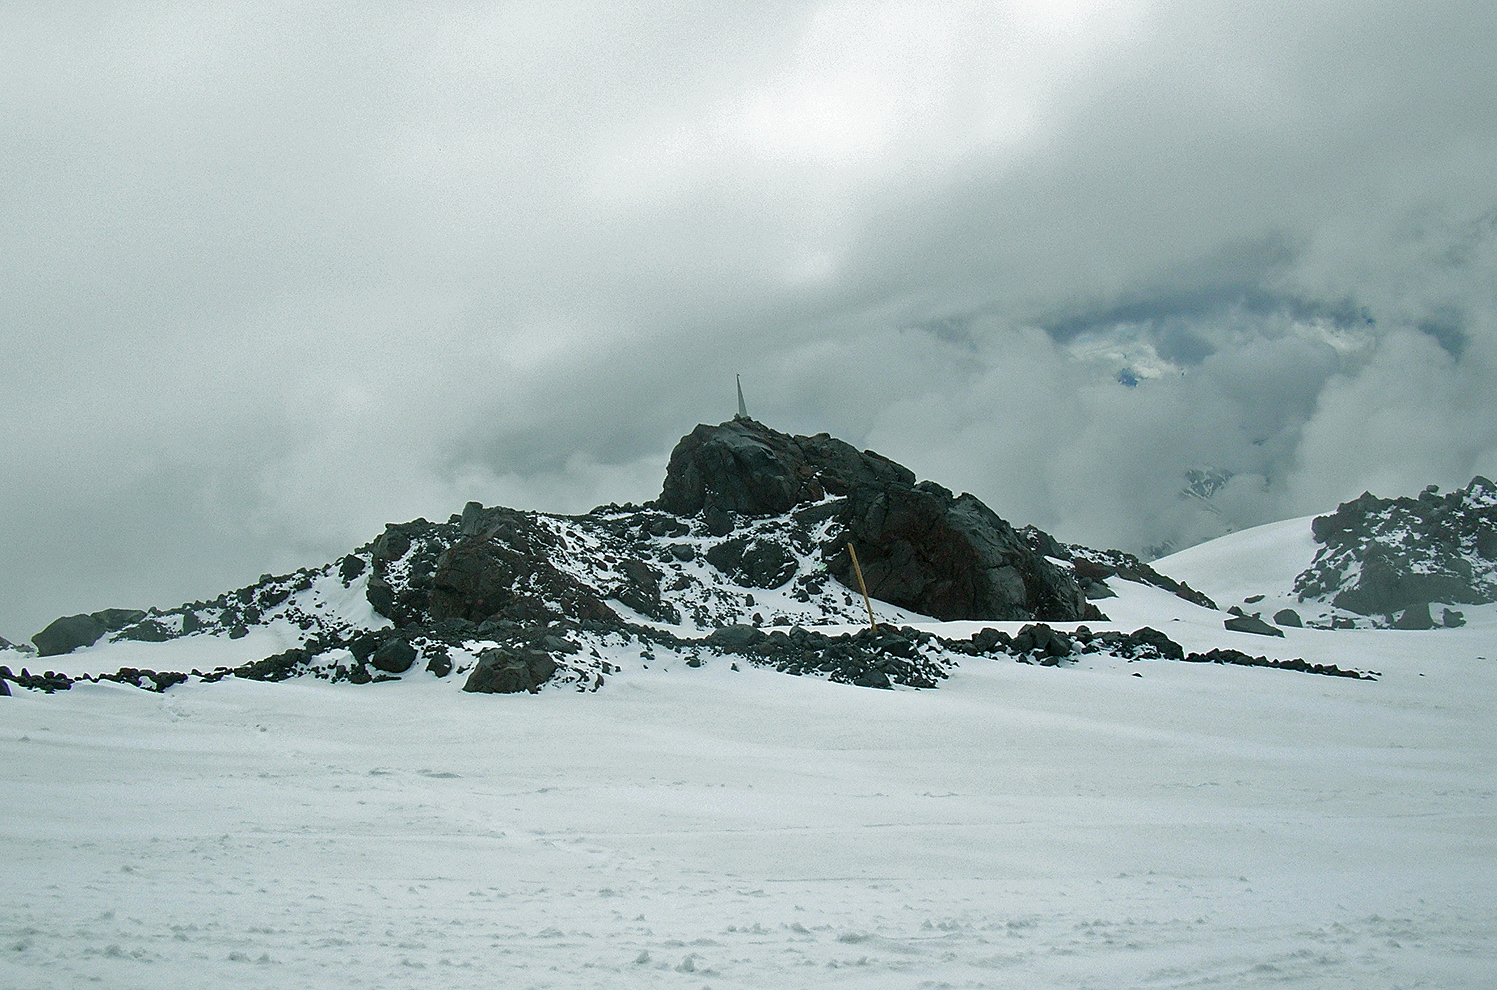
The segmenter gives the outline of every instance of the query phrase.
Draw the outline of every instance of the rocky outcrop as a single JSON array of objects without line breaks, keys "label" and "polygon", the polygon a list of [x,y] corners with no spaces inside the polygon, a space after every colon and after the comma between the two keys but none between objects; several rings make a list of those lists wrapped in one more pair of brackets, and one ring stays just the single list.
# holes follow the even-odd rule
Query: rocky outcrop
[{"label": "rocky outcrop", "polygon": [[98,612],[64,617],[55,620],[32,638],[40,657],[68,654],[76,649],[93,645],[107,633],[118,631],[147,617],[145,611],[122,609],[106,609]]},{"label": "rocky outcrop", "polygon": [[[463,515],[463,536],[435,558],[424,621],[463,620],[475,623],[499,620],[530,624],[557,621],[590,622],[616,626],[623,621],[608,599],[655,621],[679,622],[678,610],[662,597],[661,571],[620,545],[621,553],[592,554],[577,543],[593,535],[606,540],[617,527],[598,526],[588,517],[565,519],[499,507],[486,508],[471,502]],[[671,535],[687,528],[673,519],[662,531]]]},{"label": "rocky outcrop", "polygon": [[1075,576],[1089,599],[1109,597],[1113,594],[1104,582],[1114,577],[1163,589],[1189,602],[1214,610],[1219,607],[1211,598],[1185,584],[1159,572],[1134,555],[1112,549],[1095,549],[1076,544],[1063,544],[1034,526],[1027,526],[1018,532],[1031,548],[1045,556],[1070,562]]},{"label": "rocky outcrop", "polygon": [[1239,615],[1224,620],[1224,628],[1230,631],[1277,637],[1284,637],[1284,632],[1264,621],[1257,615]]},{"label": "rocky outcrop", "polygon": [[[1099,616],[1073,576],[1032,551],[1013,528],[972,495],[956,496],[935,483],[857,485],[839,517],[843,527],[837,539],[854,544],[870,596],[939,619],[1078,621]],[[844,585],[857,587],[851,557],[845,548],[837,548],[827,566]]]},{"label": "rocky outcrop", "polygon": [[[1108,594],[1108,579],[1142,580],[1208,606],[1210,601],[1124,554],[1062,544],[1037,529],[1016,530],[973,495],[957,495],[881,456],[829,438],[788,436],[745,418],[695,429],[674,451],[660,498],[648,505],[608,505],[574,517],[471,504],[442,524],[418,520],[387,526],[374,540],[322,567],[262,578],[252,586],[166,611],[113,610],[60,620],[36,639],[60,653],[103,637],[152,641],[205,634],[239,640],[260,626],[299,636],[299,645],[260,660],[191,674],[122,669],[102,678],[162,691],[190,676],[212,681],[235,677],[274,681],[305,675],[360,685],[394,681],[420,670],[439,677],[465,673],[465,691],[491,693],[600,689],[621,644],[634,644],[644,665],[750,664],[867,687],[934,687],[962,654],[1056,667],[1099,651],[1136,660],[1186,660],[1182,648],[1154,629],[1092,633],[1084,626],[1068,632],[1048,624],[1105,618],[1086,596]],[[870,594],[888,606],[941,619],[1025,620],[1017,636],[989,628],[963,641],[886,623],[895,610],[884,606],[878,626],[869,629],[848,544],[855,546]],[[32,690],[64,690],[71,681],[58,675],[8,675],[0,667],[0,679]],[[826,635],[825,625],[863,626],[858,633]]]},{"label": "rocky outcrop", "polygon": [[666,512],[691,517],[706,510],[752,515],[780,515],[803,503],[819,501],[829,495],[848,495],[858,486],[912,485],[916,477],[907,469],[871,451],[863,451],[823,433],[811,437],[784,435],[748,418],[737,418],[717,426],[700,425],[678,443],[671,455],[662,492],[655,505]]},{"label": "rocky outcrop", "polygon": [[533,648],[522,649],[495,647],[483,651],[463,688],[464,692],[483,693],[504,693],[535,692],[557,671],[557,664],[549,652]]},{"label": "rocky outcrop", "polygon": [[[749,419],[741,418],[716,426],[700,425],[674,449],[657,508],[681,515],[776,515],[828,499],[840,499],[824,513],[838,524],[823,534],[820,547],[826,569],[846,587],[858,587],[848,543],[855,547],[870,596],[890,604],[939,619],[1074,621],[1101,617],[1072,575],[1036,554],[1012,527],[971,494],[956,495],[932,482],[916,483],[914,473],[886,458],[823,435],[809,437],[784,435]],[[708,561],[758,587],[778,587],[790,579],[794,562],[784,549],[725,544],[709,552]]]},{"label": "rocky outcrop", "polygon": [[498,618],[516,622],[542,622],[564,618],[618,623],[620,617],[601,600],[596,590],[556,566],[565,541],[534,514],[505,508],[470,510],[465,511],[464,531],[471,529],[437,558],[429,595],[427,617],[432,620],[461,619],[476,623]]},{"label": "rocky outcrop", "polygon": [[107,632],[103,624],[86,613],[58,618],[31,638],[41,657],[67,654],[78,648],[91,646]]},{"label": "rocky outcrop", "polygon": [[1321,600],[1362,615],[1390,615],[1433,602],[1483,604],[1497,601],[1497,485],[1478,475],[1466,488],[1442,494],[1432,485],[1416,498],[1383,499],[1368,493],[1313,521],[1311,530],[1320,546],[1312,565],[1296,577],[1294,589],[1300,600]]}]

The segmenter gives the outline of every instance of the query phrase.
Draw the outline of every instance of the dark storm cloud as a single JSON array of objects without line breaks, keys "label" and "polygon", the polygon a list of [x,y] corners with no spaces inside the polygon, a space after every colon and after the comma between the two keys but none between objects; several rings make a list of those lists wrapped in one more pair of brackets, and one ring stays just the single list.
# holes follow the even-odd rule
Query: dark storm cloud
[{"label": "dark storm cloud", "polygon": [[[1497,79],[1474,43],[1497,29],[1491,4],[1030,2],[1007,4],[292,4],[162,3],[5,6],[0,16],[0,356],[6,369],[0,634],[21,639],[59,613],[200,598],[267,571],[325,559],[372,536],[386,519],[446,516],[469,498],[565,511],[655,494],[670,445],[692,426],[733,412],[732,374],[743,372],[752,412],[781,429],[842,434],[1068,537],[1137,547],[1325,507],[1366,487],[1391,493],[1497,471],[1493,399]],[[1186,470],[1233,471],[1210,511],[1176,496]]]}]

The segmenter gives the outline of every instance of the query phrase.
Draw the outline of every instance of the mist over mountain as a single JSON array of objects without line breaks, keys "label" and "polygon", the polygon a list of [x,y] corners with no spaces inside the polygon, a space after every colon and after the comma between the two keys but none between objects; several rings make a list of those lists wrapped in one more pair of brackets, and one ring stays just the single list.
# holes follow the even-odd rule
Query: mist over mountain
[{"label": "mist over mountain", "polygon": [[[393,519],[438,518],[470,500],[561,513],[651,497],[682,424],[718,421],[733,410],[732,374],[742,373],[753,416],[789,434],[841,436],[1067,541],[1145,552],[1318,511],[1370,490],[1391,498],[1497,475],[1494,194],[1487,174],[1497,155],[1497,78],[1475,39],[1497,34],[1493,5],[1320,2],[1271,13],[1251,4],[1082,1],[1055,5],[765,4],[658,11],[590,3],[413,9],[383,3],[236,10],[216,4],[50,8],[9,5],[0,15],[6,190],[0,197],[0,357],[7,369],[0,448],[0,628],[15,633],[97,604],[188,600],[334,557]],[[1208,498],[1179,497],[1194,471],[1229,479]]]}]

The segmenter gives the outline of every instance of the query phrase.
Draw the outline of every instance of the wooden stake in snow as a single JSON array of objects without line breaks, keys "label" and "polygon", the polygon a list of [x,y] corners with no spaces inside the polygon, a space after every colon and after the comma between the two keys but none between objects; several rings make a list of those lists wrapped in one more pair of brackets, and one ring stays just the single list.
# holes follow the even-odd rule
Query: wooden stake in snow
[{"label": "wooden stake in snow", "polygon": [[871,628],[876,630],[876,623],[865,581],[853,544],[850,541],[847,545],[856,577],[867,609]]}]

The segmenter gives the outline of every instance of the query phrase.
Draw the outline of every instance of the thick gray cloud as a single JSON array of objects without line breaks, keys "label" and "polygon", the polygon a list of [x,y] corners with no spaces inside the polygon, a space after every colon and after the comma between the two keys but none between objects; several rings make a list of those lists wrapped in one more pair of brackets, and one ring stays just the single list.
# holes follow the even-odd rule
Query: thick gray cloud
[{"label": "thick gray cloud", "polygon": [[[5,362],[0,631],[16,640],[63,612],[177,602],[342,552],[396,518],[444,517],[470,498],[566,512],[655,494],[673,440],[732,411],[732,374],[743,372],[754,414],[780,429],[840,434],[1066,538],[1140,548],[1325,508],[1366,488],[1393,495],[1497,472],[1497,191],[1497,72],[1474,41],[1497,33],[1492,4],[1029,2],[1006,4],[443,4],[9,4],[0,17],[0,357]],[[1207,500],[1178,497],[1190,471],[1229,480]]]}]

